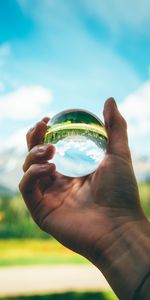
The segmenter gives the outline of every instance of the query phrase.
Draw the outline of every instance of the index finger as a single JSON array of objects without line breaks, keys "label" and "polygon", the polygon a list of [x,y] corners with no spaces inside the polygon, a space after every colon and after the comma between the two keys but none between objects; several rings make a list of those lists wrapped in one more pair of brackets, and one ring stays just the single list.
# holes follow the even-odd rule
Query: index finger
[{"label": "index finger", "polygon": [[28,150],[31,150],[35,145],[40,144],[43,142],[44,136],[46,132],[47,128],[47,124],[50,119],[47,117],[45,117],[32,128],[30,129],[29,130],[26,135],[26,138]]}]

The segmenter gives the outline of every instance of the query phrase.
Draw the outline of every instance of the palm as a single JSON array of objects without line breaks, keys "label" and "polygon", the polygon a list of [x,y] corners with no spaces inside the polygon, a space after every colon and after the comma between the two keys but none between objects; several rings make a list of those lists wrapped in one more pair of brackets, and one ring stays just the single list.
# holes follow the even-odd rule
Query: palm
[{"label": "palm", "polygon": [[[40,211],[41,215],[40,219],[42,228],[53,235],[64,244],[70,248],[79,252],[82,253],[83,250],[79,249],[79,245],[83,244],[87,246],[94,243],[102,237],[108,231],[110,231],[110,218],[123,217],[130,211],[130,207],[134,206],[134,203],[131,203],[130,193],[137,193],[137,188],[135,180],[131,173],[131,168],[129,163],[113,155],[106,155],[106,156],[102,163],[99,167],[96,172],[88,176],[79,178],[71,178],[63,176],[57,173],[47,186],[47,178],[45,178],[45,189],[43,192],[42,207],[40,204]],[[130,185],[121,178],[122,171],[126,174],[126,178],[130,175]],[[120,201],[122,193],[126,193],[126,189],[128,195],[126,195],[126,204]],[[101,230],[96,230],[98,225],[100,225]],[[116,168],[119,163],[119,169]],[[119,181],[121,185],[117,185]]]},{"label": "palm", "polygon": [[[56,172],[55,177],[51,182],[47,185],[48,178],[45,178],[45,182],[41,182],[42,187],[40,187],[43,192],[42,200],[40,203],[41,219],[41,227],[45,230],[53,235],[58,239],[65,244],[64,235],[66,238],[66,234],[71,235],[73,239],[80,235],[80,228],[81,224],[87,227],[91,212],[89,208],[93,206],[94,208],[94,202],[92,196],[92,180],[93,174],[85,177],[77,178],[71,178],[61,175]],[[43,189],[43,185],[46,186],[44,192]],[[85,215],[85,210],[86,212],[86,218]],[[43,204],[41,208],[41,203]],[[71,239],[70,244],[71,246]],[[37,208],[34,209],[37,210]],[[58,236],[61,235],[61,237]],[[68,240],[68,238],[65,239]]]}]

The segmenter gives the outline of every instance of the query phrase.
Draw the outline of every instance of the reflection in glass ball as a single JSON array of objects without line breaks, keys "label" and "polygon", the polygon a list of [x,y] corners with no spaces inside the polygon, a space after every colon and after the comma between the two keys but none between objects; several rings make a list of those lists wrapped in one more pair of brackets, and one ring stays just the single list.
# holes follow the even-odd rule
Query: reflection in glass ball
[{"label": "reflection in glass ball", "polygon": [[87,111],[79,109],[72,109],[63,111],[54,116],[50,121],[45,137],[44,141],[45,145],[50,143],[55,145],[56,152],[51,162],[55,163],[57,172],[70,177],[79,177],[87,175],[94,172],[97,168],[104,157],[105,152],[107,147],[107,135],[103,123],[99,120],[97,116]]}]

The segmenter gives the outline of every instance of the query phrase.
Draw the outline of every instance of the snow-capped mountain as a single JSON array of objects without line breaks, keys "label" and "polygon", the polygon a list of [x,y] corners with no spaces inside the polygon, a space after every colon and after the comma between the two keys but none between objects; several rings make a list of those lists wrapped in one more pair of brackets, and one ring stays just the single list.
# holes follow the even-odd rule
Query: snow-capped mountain
[{"label": "snow-capped mountain", "polygon": [[[18,184],[23,174],[22,167],[27,151],[24,147],[20,148],[16,146],[12,147],[12,145],[9,149],[9,146],[2,151],[1,149],[0,156],[0,193],[6,189],[8,191],[17,191],[18,189]],[[133,160],[133,164],[136,176],[136,177],[139,181],[144,180],[148,178],[150,178],[150,157],[145,157],[141,156],[143,157],[134,158]]]},{"label": "snow-capped mountain", "polygon": [[[13,147],[5,149],[2,151],[0,153],[0,185],[4,187],[13,191],[17,191],[18,189],[18,184],[23,174],[22,167],[23,162],[26,154],[26,150],[18,151],[18,149],[16,147],[12,148]],[[1,190],[1,186],[0,188]]]}]

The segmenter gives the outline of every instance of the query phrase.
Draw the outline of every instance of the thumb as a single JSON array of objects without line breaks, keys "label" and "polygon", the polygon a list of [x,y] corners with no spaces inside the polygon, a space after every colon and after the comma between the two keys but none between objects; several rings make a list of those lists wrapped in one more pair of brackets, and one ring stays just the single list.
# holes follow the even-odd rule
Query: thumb
[{"label": "thumb", "polygon": [[109,98],[105,103],[104,108],[103,114],[104,114],[105,125],[107,132],[109,141],[108,144],[108,148],[107,153],[117,155],[123,158],[129,159],[131,158],[130,153],[130,151],[128,145],[127,126],[125,119],[123,118],[118,109],[115,101],[113,98]]}]

